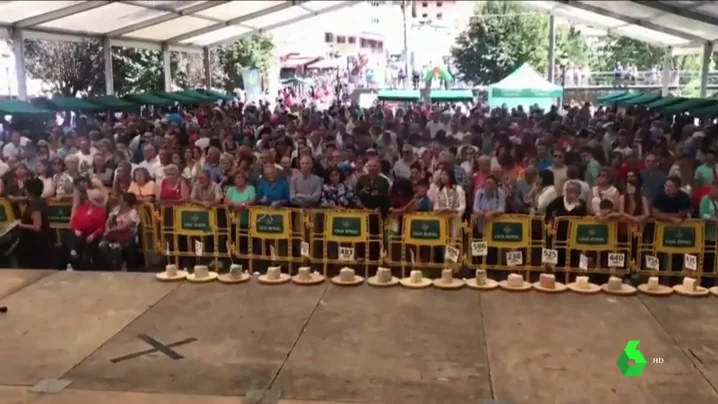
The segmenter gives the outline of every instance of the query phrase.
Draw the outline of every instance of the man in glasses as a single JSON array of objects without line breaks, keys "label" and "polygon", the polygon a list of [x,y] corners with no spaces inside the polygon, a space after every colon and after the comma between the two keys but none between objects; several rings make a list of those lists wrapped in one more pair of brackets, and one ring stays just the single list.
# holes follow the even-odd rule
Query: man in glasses
[{"label": "man in glasses", "polygon": [[563,184],[567,181],[568,177],[568,171],[567,167],[565,163],[565,151],[556,149],[553,153],[553,163],[550,168],[554,175],[554,186],[557,192],[558,196],[563,196]]}]

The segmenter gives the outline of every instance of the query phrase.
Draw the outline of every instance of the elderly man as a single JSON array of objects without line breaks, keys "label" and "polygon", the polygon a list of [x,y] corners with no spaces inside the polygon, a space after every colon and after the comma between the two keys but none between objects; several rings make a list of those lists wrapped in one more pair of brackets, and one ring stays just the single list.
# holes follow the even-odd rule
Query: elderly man
[{"label": "elderly man", "polygon": [[291,178],[290,187],[290,201],[292,205],[299,207],[313,207],[319,204],[321,196],[323,182],[321,178],[311,173],[313,162],[310,156],[301,156],[300,163],[300,174]]},{"label": "elderly man", "polygon": [[268,205],[272,207],[277,207],[284,206],[289,203],[290,197],[290,188],[288,182],[284,176],[278,176],[276,165],[270,163],[264,166],[262,178],[258,182],[256,196],[256,202],[260,205]]}]

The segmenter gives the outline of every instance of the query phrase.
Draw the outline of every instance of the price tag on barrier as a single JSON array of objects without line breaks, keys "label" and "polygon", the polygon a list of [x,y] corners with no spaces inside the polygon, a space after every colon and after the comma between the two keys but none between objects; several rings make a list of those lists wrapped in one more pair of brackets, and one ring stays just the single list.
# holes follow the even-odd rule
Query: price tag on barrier
[{"label": "price tag on barrier", "polygon": [[475,241],[471,243],[471,251],[472,257],[485,256],[487,255],[488,251],[488,246],[486,242],[480,241]]},{"label": "price tag on barrier", "polygon": [[310,258],[310,256],[309,243],[302,241],[300,245],[300,250],[302,258],[303,257]]},{"label": "price tag on barrier", "polygon": [[415,254],[413,249],[409,249],[410,257],[410,262],[413,264],[417,263],[416,262]]},{"label": "price tag on barrier", "polygon": [[445,247],[445,261],[450,261],[456,263],[457,263],[459,259],[460,253],[459,249],[449,245]]},{"label": "price tag on barrier", "polygon": [[684,254],[684,265],[685,269],[693,271],[697,271],[697,257],[694,255],[688,254]]},{"label": "price tag on barrier", "polygon": [[507,265],[511,267],[516,266],[522,265],[523,263],[523,255],[521,251],[510,251],[506,253],[506,255]]},{"label": "price tag on barrier", "polygon": [[647,255],[645,258],[646,268],[649,269],[656,270],[660,270],[660,262],[658,258],[654,256]]},{"label": "price tag on barrier", "polygon": [[609,253],[608,256],[608,266],[612,268],[623,268],[625,265],[625,254],[621,253]]},{"label": "price tag on barrier", "polygon": [[542,257],[541,262],[545,264],[550,264],[557,265],[558,263],[558,254],[557,250],[553,249],[542,248]]},{"label": "price tag on barrier", "polygon": [[339,254],[339,260],[346,261],[354,261],[355,251],[353,247],[339,247],[338,256]]},{"label": "price tag on barrier", "polygon": [[203,243],[200,241],[195,239],[194,246],[196,256],[202,256],[203,254]]},{"label": "price tag on barrier", "polygon": [[587,272],[588,270],[588,257],[586,256],[587,255],[581,254],[579,260],[579,269],[582,271]]}]

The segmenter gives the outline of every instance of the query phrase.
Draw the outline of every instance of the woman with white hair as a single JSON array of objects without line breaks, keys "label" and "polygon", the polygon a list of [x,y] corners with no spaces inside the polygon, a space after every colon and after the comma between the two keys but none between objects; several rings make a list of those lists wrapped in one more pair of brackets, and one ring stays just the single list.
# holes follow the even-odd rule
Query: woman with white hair
[{"label": "woman with white hair", "polygon": [[67,156],[64,160],[65,170],[61,173],[56,174],[55,177],[56,190],[55,195],[57,199],[68,199],[73,197],[73,183],[80,175],[79,167],[80,161],[79,157],[74,154]]},{"label": "woman with white hair", "polygon": [[165,177],[156,182],[155,198],[159,204],[179,204],[189,201],[190,191],[186,181],[181,176],[177,165],[171,164],[164,167],[164,171]]}]

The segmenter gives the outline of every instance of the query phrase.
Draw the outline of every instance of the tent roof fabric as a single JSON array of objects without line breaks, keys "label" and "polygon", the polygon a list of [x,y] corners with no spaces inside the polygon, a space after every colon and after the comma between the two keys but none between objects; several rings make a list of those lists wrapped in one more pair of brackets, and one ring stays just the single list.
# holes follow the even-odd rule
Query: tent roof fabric
[{"label": "tent roof fabric", "polygon": [[380,90],[377,97],[379,100],[386,101],[418,101],[420,98],[420,92],[417,90]]},{"label": "tent roof fabric", "polygon": [[699,98],[690,98],[677,103],[669,105],[663,108],[661,108],[661,112],[665,114],[681,114],[685,112],[689,112],[713,105],[718,103],[714,100]]},{"label": "tent roof fabric", "polygon": [[196,91],[200,92],[214,98],[218,100],[231,101],[235,100],[236,98],[235,96],[221,92],[209,89],[197,89]]},{"label": "tent roof fabric", "polygon": [[159,97],[153,93],[147,92],[142,93],[138,93],[126,95],[122,99],[137,105],[165,106],[174,105],[175,101],[167,98]]},{"label": "tent roof fabric", "polygon": [[20,29],[26,39],[67,40],[98,39],[109,38],[113,45],[160,50],[165,43],[172,50],[201,52],[202,47],[211,47],[261,33],[265,33],[285,26],[348,7],[358,3],[351,1],[288,1],[272,0],[240,1],[216,0],[193,1],[43,1],[33,2],[30,8],[27,1],[0,1],[0,29],[8,39],[11,30]]},{"label": "tent roof fabric", "polygon": [[204,101],[199,100],[180,91],[172,92],[167,92],[157,91],[152,93],[153,94],[159,97],[166,98],[177,102],[181,104],[194,104],[199,103]]},{"label": "tent roof fabric", "polygon": [[625,95],[628,91],[613,91],[598,97],[597,97],[596,101],[599,103],[602,103],[621,96]]},{"label": "tent roof fabric", "polygon": [[699,108],[690,112],[692,116],[705,119],[714,118],[718,117],[718,104],[710,105],[705,107]]},{"label": "tent roof fabric", "polygon": [[656,93],[642,93],[636,97],[629,100],[625,100],[617,101],[618,105],[642,105],[650,103],[657,100],[661,98],[661,95]]},{"label": "tent roof fabric", "polygon": [[51,98],[39,98],[32,100],[34,104],[55,111],[92,111],[101,110],[104,108],[97,104],[92,103],[80,98],[74,97],[55,97]]},{"label": "tent roof fabric", "polygon": [[118,110],[123,110],[132,109],[136,107],[134,104],[128,102],[111,95],[104,96],[98,96],[85,98],[85,100],[90,102],[101,106],[104,108]]},{"label": "tent roof fabric", "polygon": [[191,90],[184,90],[179,92],[179,94],[194,98],[199,102],[202,103],[214,102],[217,101],[217,97],[209,95],[199,91],[189,89]]},{"label": "tent roof fabric", "polygon": [[623,102],[628,102],[638,98],[639,97],[643,95],[643,93],[641,92],[629,92],[625,94],[611,99],[604,103],[613,104],[617,104]]},{"label": "tent roof fabric", "polygon": [[431,90],[430,97],[432,101],[443,101],[447,102],[456,101],[469,101],[474,99],[473,91],[466,89],[454,89],[452,90]]},{"label": "tent roof fabric", "polygon": [[537,73],[530,65],[524,64],[508,76],[502,80],[489,86],[489,94],[496,97],[560,97],[563,95],[563,88],[550,82]]},{"label": "tent roof fabric", "polygon": [[665,97],[667,98],[662,98],[648,104],[647,107],[652,108],[661,108],[674,104],[684,101],[687,98],[679,97]]},{"label": "tent roof fabric", "polygon": [[0,100],[0,113],[15,116],[37,116],[54,115],[53,111],[36,107],[26,102],[12,99],[14,100]]},{"label": "tent roof fabric", "polygon": [[522,1],[516,3],[525,7],[542,11],[563,19],[601,29],[611,33],[624,36],[663,47],[668,46],[672,47],[675,55],[694,51],[702,47],[706,41],[714,42],[718,37],[718,9],[713,2],[695,1]]}]

